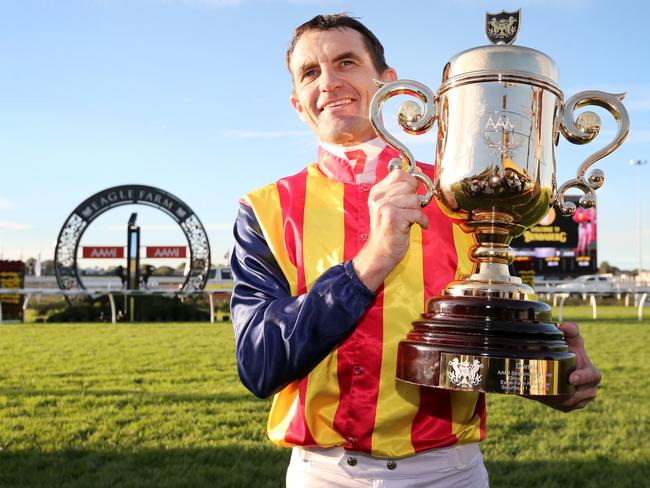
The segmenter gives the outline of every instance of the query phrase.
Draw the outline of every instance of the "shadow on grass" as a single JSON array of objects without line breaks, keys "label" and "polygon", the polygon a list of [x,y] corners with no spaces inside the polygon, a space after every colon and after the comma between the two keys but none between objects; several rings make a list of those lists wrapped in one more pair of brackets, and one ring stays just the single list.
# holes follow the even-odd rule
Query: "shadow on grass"
[{"label": "shadow on grass", "polygon": [[529,461],[519,462],[485,461],[490,477],[490,486],[497,488],[508,487],[563,488],[633,488],[647,486],[647,481],[650,474],[650,462],[613,462],[604,458],[591,461],[545,461],[533,462]]},{"label": "shadow on grass", "polygon": [[283,486],[290,450],[271,447],[239,447],[225,446],[221,447],[193,449],[143,449],[132,452],[69,450],[53,452],[21,451],[0,453],[0,487],[63,487],[67,488],[98,487],[248,487],[262,488]]},{"label": "shadow on grass", "polygon": [[[36,451],[0,452],[0,486],[5,487],[156,487],[280,487],[284,485],[284,476],[290,451],[272,447],[244,446],[240,447],[225,446],[212,448],[182,449],[154,449],[123,452],[72,450],[45,453]],[[591,461],[487,462],[492,487],[595,487],[620,488],[644,486],[650,474],[649,463],[616,463],[603,458]]]}]

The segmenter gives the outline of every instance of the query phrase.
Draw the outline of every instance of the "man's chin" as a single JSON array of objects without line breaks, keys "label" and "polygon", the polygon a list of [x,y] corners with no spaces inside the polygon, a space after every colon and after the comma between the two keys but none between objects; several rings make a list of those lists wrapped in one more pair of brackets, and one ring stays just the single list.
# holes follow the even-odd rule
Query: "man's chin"
[{"label": "man's chin", "polygon": [[355,144],[364,142],[375,137],[374,131],[368,125],[367,119],[362,120],[356,120],[338,121],[334,124],[329,124],[325,127],[321,127],[319,138],[324,142],[332,144]]}]

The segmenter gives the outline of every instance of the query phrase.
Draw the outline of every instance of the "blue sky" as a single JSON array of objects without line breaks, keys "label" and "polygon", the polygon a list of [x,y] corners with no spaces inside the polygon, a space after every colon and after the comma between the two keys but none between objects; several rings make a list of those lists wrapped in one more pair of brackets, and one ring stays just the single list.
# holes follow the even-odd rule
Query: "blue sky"
[{"label": "blue sky", "polygon": [[[522,26],[516,43],[543,51],[554,59],[560,68],[560,84],[567,97],[585,88],[628,93],[625,102],[631,117],[630,138],[619,150],[595,166],[605,171],[606,183],[598,194],[599,224],[599,259],[630,269],[637,266],[637,188],[642,187],[645,268],[650,267],[650,166],[631,167],[629,159],[650,159],[650,41],[646,30],[650,9],[645,2],[617,2],[592,0],[540,1],[414,1],[407,3],[375,1],[243,0],[25,0],[0,3],[0,247],[5,258],[37,256],[52,257],[59,229],[71,211],[89,195],[114,185],[136,183],[156,186],[173,193],[190,205],[207,227],[215,263],[232,246],[231,231],[239,197],[247,191],[301,169],[315,158],[317,143],[289,106],[290,82],[283,58],[293,28],[316,14],[347,11],[363,20],[383,41],[388,60],[402,78],[416,79],[437,90],[444,62],[459,51],[487,43],[483,33],[483,12],[522,8]],[[139,207],[123,207],[100,217],[85,233],[82,245],[125,245],[125,225],[131,211],[138,211],[145,245],[185,244],[182,234],[165,214]],[[573,177],[580,161],[607,143],[615,128],[608,114],[600,113],[605,123],[600,138],[586,146],[574,146],[563,140],[557,150],[558,182]],[[432,162],[434,151],[433,136],[403,136],[419,160]]]}]

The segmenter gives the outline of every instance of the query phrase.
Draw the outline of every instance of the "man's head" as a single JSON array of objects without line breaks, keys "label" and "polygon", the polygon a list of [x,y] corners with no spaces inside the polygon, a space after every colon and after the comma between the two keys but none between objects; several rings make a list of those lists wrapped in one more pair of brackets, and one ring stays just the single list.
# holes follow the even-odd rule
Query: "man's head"
[{"label": "man's head", "polygon": [[299,115],[322,141],[335,144],[353,145],[375,138],[368,116],[370,100],[377,89],[374,79],[389,81],[397,79],[396,72],[385,63],[383,46],[368,29],[355,19],[343,14],[323,16],[319,15],[296,29],[287,54],[287,64],[293,80],[292,105]]},{"label": "man's head", "polygon": [[293,52],[297,43],[303,34],[312,31],[324,31],[336,29],[350,29],[355,30],[360,33],[366,48],[372,59],[375,69],[379,74],[390,67],[386,63],[383,46],[377,37],[364,25],[355,18],[342,13],[341,14],[323,15],[318,15],[310,20],[297,27],[294,31],[289,47],[286,54],[286,61],[289,72],[293,75],[291,68],[291,60]]}]

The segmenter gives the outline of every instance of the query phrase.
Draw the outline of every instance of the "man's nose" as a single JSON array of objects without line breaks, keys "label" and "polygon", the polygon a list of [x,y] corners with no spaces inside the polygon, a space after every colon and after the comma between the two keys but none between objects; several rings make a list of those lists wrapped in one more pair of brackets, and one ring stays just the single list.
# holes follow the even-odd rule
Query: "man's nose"
[{"label": "man's nose", "polygon": [[321,91],[332,91],[341,86],[342,82],[341,78],[337,74],[336,70],[327,68],[322,70],[321,75],[319,81],[319,87]]}]

